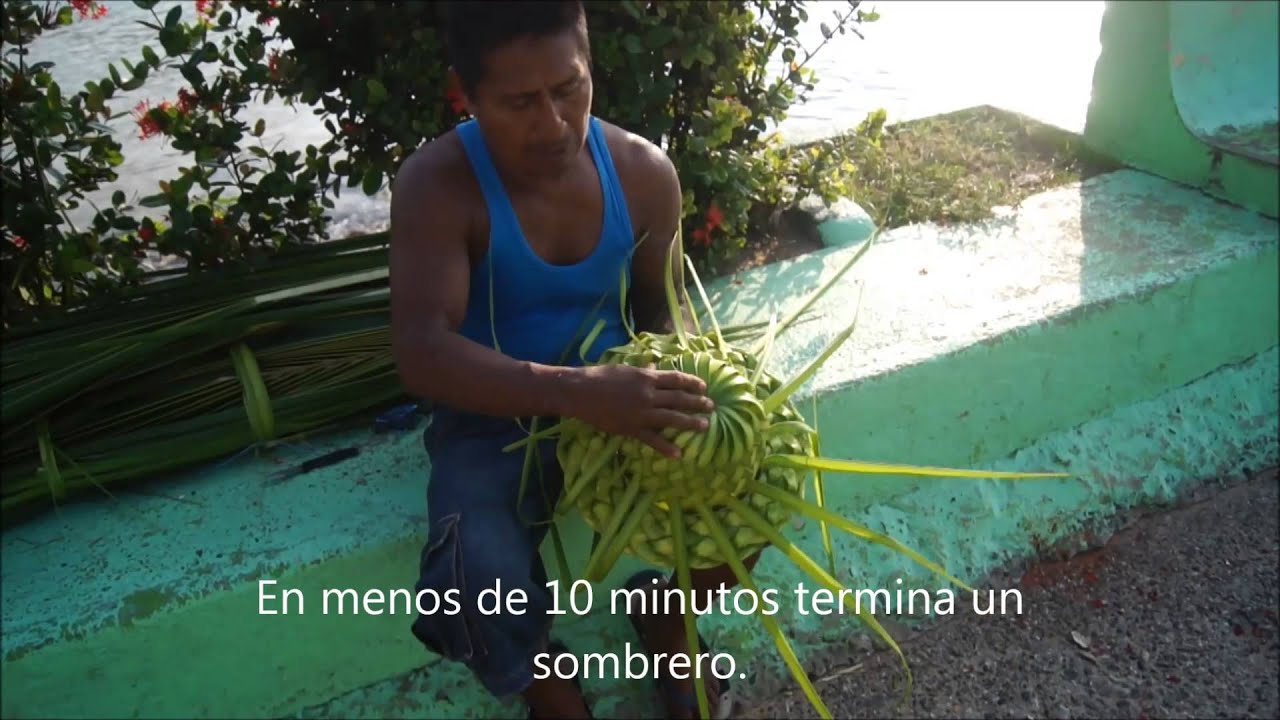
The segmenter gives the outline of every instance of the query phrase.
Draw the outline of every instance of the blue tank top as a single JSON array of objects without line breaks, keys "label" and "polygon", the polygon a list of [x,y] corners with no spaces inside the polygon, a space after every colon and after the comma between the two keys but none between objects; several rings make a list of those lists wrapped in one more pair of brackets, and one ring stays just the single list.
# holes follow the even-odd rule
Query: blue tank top
[{"label": "blue tank top", "polygon": [[[490,230],[488,252],[471,271],[467,311],[459,333],[471,340],[496,349],[513,358],[547,365],[581,365],[579,346],[600,318],[606,325],[587,351],[586,360],[594,363],[605,349],[626,343],[629,339],[623,320],[620,295],[621,273],[626,270],[629,285],[634,236],[626,203],[599,120],[590,116],[587,142],[603,190],[603,227],[596,247],[588,257],[574,265],[552,265],[541,258],[528,243],[475,120],[467,120],[456,127],[488,208]],[[492,277],[492,307],[489,298]]]}]

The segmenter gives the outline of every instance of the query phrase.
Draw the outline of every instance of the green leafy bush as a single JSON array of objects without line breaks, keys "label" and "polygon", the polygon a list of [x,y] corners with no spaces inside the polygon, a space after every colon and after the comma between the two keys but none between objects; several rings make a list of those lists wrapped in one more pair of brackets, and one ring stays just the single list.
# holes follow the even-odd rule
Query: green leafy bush
[{"label": "green leafy bush", "polygon": [[[805,2],[764,0],[730,2],[625,0],[588,5],[595,83],[594,113],[660,144],[674,160],[685,188],[686,235],[691,255],[703,261],[732,258],[773,211],[794,204],[798,195],[816,193],[829,202],[848,191],[853,168],[830,146],[819,142],[804,154],[792,153],[766,135],[814,86],[816,78],[807,64],[821,47],[801,48],[798,27],[808,19]],[[321,105],[335,143],[324,152],[343,151],[347,158],[334,167],[348,182],[372,193],[420,143],[449,129],[460,118],[449,100],[436,8],[421,2],[287,4],[278,9],[279,33],[292,44],[290,72],[280,89],[282,95]],[[859,10],[860,2],[824,3],[835,10],[822,43],[879,16]],[[780,58],[788,72],[770,77],[768,59]]]},{"label": "green leafy bush", "polygon": [[[159,49],[142,45],[137,57],[107,64],[106,75],[73,94],[62,91],[51,75],[52,62],[28,64],[29,45],[42,33],[81,19],[101,18],[112,6],[80,0],[41,3],[19,0],[3,5],[4,62],[0,91],[6,98],[3,136],[4,220],[3,268],[5,328],[125,288],[144,278],[139,260],[150,250],[179,258],[195,271],[248,259],[284,246],[314,241],[327,227],[321,190],[331,178],[326,159],[312,146],[304,152],[268,152],[261,144],[244,146],[245,141],[263,133],[262,122],[251,128],[241,116],[245,108],[269,95],[278,76],[276,61],[265,53],[270,36],[262,27],[235,23],[237,12],[217,12],[212,2],[199,0],[194,22],[184,22],[180,5],[159,18],[155,0],[138,0],[135,5],[150,10],[152,19],[143,23],[155,31]],[[96,208],[89,225],[79,226],[67,215],[101,187],[109,189],[123,160],[121,145],[103,122],[131,114],[108,105],[123,91],[139,90],[161,68],[172,68],[189,83],[175,99],[141,103],[131,110],[142,138],[160,135],[188,161],[177,177],[158,182],[158,193],[133,200],[117,189],[106,207]]]},{"label": "green leafy bush", "polygon": [[[109,64],[105,76],[72,93],[57,87],[46,64],[27,63],[28,47],[42,32],[107,11],[89,0],[10,0],[3,8],[4,184],[4,325],[124,289],[143,278],[139,260],[148,250],[182,259],[190,272],[250,262],[281,249],[326,237],[334,198],[347,188],[371,195],[385,187],[407,154],[463,119],[449,94],[435,4],[414,1],[306,2],[299,0],[196,0],[194,14],[177,5],[160,18],[154,0],[134,0],[150,12],[157,42],[140,47],[137,57]],[[853,168],[828,142],[791,153],[768,134],[816,82],[806,63],[819,48],[799,48],[798,27],[807,19],[805,2],[772,0],[718,2],[626,0],[588,5],[595,61],[595,113],[658,142],[672,157],[684,181],[687,251],[710,269],[735,255],[774,212],[813,192],[829,201],[848,191]],[[116,180],[122,148],[102,122],[125,115],[108,104],[121,92],[142,88],[151,75],[166,68],[187,80],[177,97],[147,101],[132,109],[140,132],[184,153],[184,167],[145,198],[128,198],[119,190],[80,227],[66,213]],[[265,124],[244,119],[246,108],[276,98],[297,106],[313,106],[331,135],[325,142],[294,151],[270,150],[261,143]],[[827,40],[876,17],[850,2],[836,5]],[[771,77],[768,59],[779,58],[787,72]]]},{"label": "green leafy bush", "polygon": [[115,168],[123,161],[120,145],[101,121],[109,117],[98,95],[64,93],[50,73],[52,62],[28,63],[29,47],[42,32],[75,22],[77,11],[82,19],[101,18],[103,8],[87,3],[37,5],[30,2],[5,2],[0,17],[3,60],[0,64],[0,92],[3,120],[0,153],[3,188],[4,242],[0,243],[6,324],[12,308],[30,305],[45,305],[67,300],[103,282],[97,269],[104,264],[126,272],[135,264],[132,249],[121,234],[136,228],[136,220],[107,208],[97,215],[102,220],[89,227],[78,227],[67,215],[84,201],[85,196],[116,179]]}]

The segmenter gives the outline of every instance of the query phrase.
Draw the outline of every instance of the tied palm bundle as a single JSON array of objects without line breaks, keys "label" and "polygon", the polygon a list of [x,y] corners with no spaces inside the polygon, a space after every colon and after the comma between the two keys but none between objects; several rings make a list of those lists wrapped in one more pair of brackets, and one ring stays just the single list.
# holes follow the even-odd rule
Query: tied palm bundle
[{"label": "tied palm bundle", "polygon": [[0,518],[6,527],[95,490],[110,498],[127,487],[251,450],[264,451],[320,431],[349,424],[374,408],[404,396],[390,353],[386,246],[389,236],[384,232],[285,250],[257,266],[191,275],[157,273],[157,279],[96,307],[77,308],[56,319],[8,332],[0,376],[3,433],[0,454],[6,472],[0,486]]},{"label": "tied palm bundle", "polygon": [[[822,471],[949,477],[1016,479],[1067,477],[1064,473],[1014,473],[850,461],[822,457],[816,424],[811,426],[791,401],[791,397],[852,334],[858,314],[807,366],[786,382],[765,370],[774,340],[812,306],[872,246],[874,236],[782,323],[771,317],[762,339],[751,348],[738,347],[722,330],[690,259],[684,256],[711,327],[705,332],[694,315],[692,330],[685,329],[673,271],[666,275],[666,292],[674,333],[629,332],[631,342],[603,351],[598,362],[680,371],[702,378],[715,405],[704,432],[665,430],[664,435],[682,451],[679,459],[667,458],[639,440],[608,434],[571,417],[506,448],[530,447],[534,439],[557,436],[556,454],[564,473],[564,491],[557,510],[561,514],[576,509],[598,536],[583,574],[588,581],[601,582],[625,552],[675,572],[680,591],[687,597],[690,591],[690,569],[729,565],[746,592],[760,592],[742,562],[767,546],[774,546],[822,586],[839,595],[845,589],[836,578],[829,525],[902,553],[958,586],[971,589],[913,549],[824,509]],[[829,562],[825,570],[782,534],[782,529],[796,513],[818,521]],[[773,617],[756,610],[796,680],[822,717],[831,717]],[[905,699],[911,691],[910,671],[899,646],[869,612],[858,606],[856,614],[897,652],[907,674]],[[685,613],[685,628],[691,655],[699,651],[693,614]],[[701,716],[707,717],[706,689],[699,673],[696,685]],[[604,325],[601,320],[582,344],[583,356]],[[815,503],[804,500],[806,481],[813,472]],[[554,533],[563,577],[568,577],[563,552]],[[681,242],[678,234],[668,251],[668,268],[674,252]],[[685,306],[692,305],[685,290]]]}]

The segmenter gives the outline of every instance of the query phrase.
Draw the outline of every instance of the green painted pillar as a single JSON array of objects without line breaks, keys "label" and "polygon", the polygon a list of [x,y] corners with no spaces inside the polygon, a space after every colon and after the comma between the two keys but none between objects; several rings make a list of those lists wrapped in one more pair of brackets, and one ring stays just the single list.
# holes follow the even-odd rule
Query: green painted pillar
[{"label": "green painted pillar", "polygon": [[1095,69],[1093,91],[1085,129],[1085,142],[1092,148],[1131,167],[1203,190],[1211,195],[1272,217],[1280,216],[1280,168],[1280,75],[1279,2],[1138,2],[1108,2],[1101,28],[1101,52]]}]

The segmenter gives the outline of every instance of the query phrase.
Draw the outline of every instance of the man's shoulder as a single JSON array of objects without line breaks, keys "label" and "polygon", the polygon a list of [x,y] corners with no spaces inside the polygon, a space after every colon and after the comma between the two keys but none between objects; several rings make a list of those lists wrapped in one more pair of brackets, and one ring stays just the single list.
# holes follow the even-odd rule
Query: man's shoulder
[{"label": "man's shoulder", "polygon": [[427,141],[411,152],[401,165],[397,174],[397,179],[405,179],[415,181],[428,181],[437,180],[459,172],[465,165],[465,154],[456,129],[451,129]]},{"label": "man's shoulder", "polygon": [[474,182],[466,155],[456,129],[450,130],[422,144],[405,159],[397,172],[392,191],[393,201],[397,194],[414,196],[410,199],[415,205],[423,199],[425,194],[446,195],[453,201],[464,195]]},{"label": "man's shoulder", "polygon": [[403,161],[392,183],[390,213],[393,237],[406,238],[399,245],[422,247],[423,238],[433,238],[432,242],[469,242],[476,222],[481,219],[484,208],[483,196],[471,170],[460,140],[455,131],[451,130],[419,146]]},{"label": "man's shoulder", "polygon": [[600,122],[615,165],[620,172],[645,174],[654,173],[664,174],[667,170],[675,169],[671,159],[661,147],[649,139],[620,126],[601,119]]},{"label": "man's shoulder", "polygon": [[655,181],[665,181],[675,172],[674,165],[667,153],[659,146],[651,140],[600,118],[600,124],[604,132],[611,156],[620,175],[628,175],[638,180]]}]

